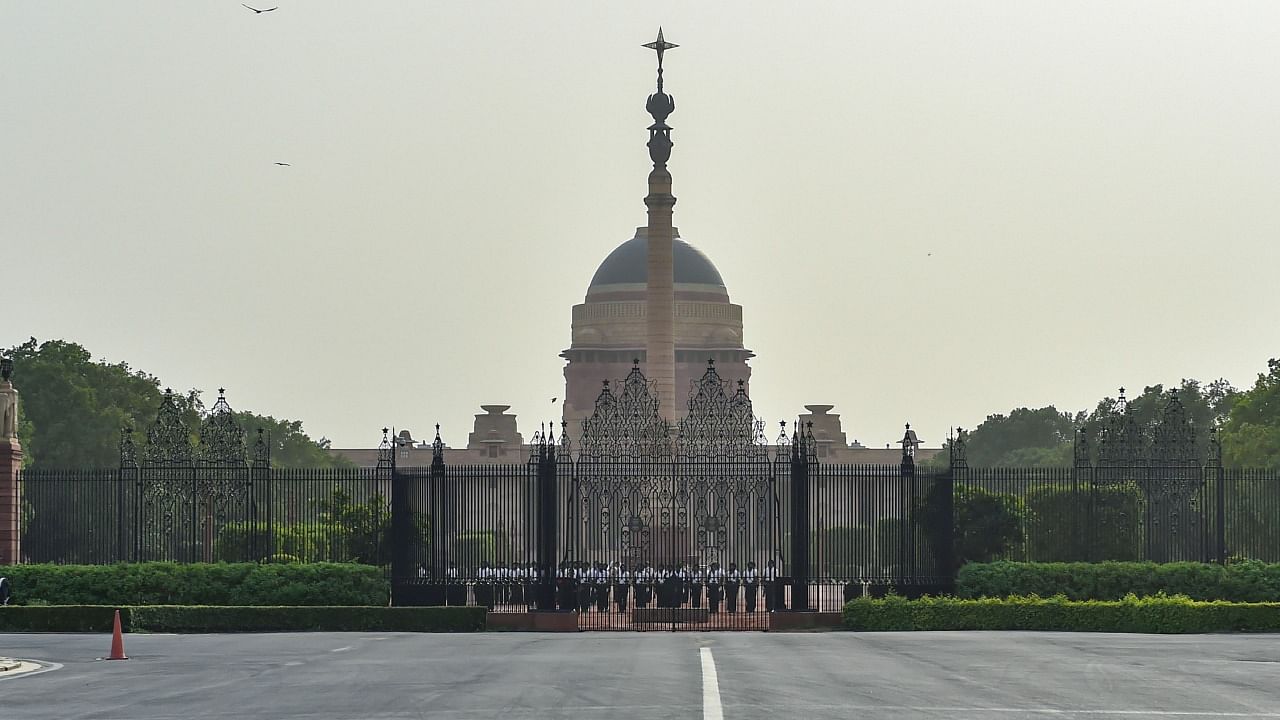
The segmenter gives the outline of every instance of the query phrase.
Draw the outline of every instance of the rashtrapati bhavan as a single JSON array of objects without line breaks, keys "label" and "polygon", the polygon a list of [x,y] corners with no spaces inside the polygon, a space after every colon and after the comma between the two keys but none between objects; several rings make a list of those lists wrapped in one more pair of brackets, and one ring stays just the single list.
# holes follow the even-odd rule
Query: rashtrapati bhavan
[{"label": "rashtrapati bhavan", "polygon": [[[732,302],[725,280],[710,258],[681,237],[672,220],[675,197],[671,194],[672,178],[666,167],[672,146],[667,118],[675,109],[674,99],[662,90],[662,50],[676,47],[659,37],[658,42],[647,46],[658,51],[659,63],[657,92],[649,96],[646,108],[653,120],[648,148],[655,167],[648,177],[648,222],[607,254],[589,282],[583,302],[572,307],[570,346],[563,351],[565,384],[561,407],[567,432],[576,440],[606,381],[619,382],[637,365],[654,386],[662,415],[670,422],[678,421],[687,405],[690,389],[711,365],[730,388],[750,391],[752,351],[744,344],[744,307]],[[447,463],[511,462],[527,457],[528,448],[508,404],[484,404],[462,448],[446,446]],[[849,439],[832,404],[809,404],[798,420],[811,424],[820,459],[830,462],[894,464],[901,458],[902,447],[869,448]],[[410,431],[401,429],[393,440],[400,464],[415,465],[430,463],[433,437],[414,437]],[[375,466],[378,460],[377,448],[332,450],[360,465]],[[908,425],[898,445],[910,444],[921,461],[940,451],[925,449]]]}]

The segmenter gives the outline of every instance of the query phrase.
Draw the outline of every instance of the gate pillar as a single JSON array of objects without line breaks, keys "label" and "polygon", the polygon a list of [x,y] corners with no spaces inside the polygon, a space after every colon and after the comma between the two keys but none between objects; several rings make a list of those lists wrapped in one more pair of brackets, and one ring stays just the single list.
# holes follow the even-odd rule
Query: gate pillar
[{"label": "gate pillar", "polygon": [[557,504],[558,479],[556,447],[553,434],[547,437],[535,437],[532,461],[537,465],[535,478],[537,538],[536,557],[538,576],[536,606],[539,611],[554,611],[556,607],[555,588],[556,576]]},{"label": "gate pillar", "polygon": [[810,426],[806,428],[798,424],[793,436],[791,462],[791,490],[790,494],[791,508],[791,610],[796,611],[810,611],[809,601],[810,563],[809,557],[810,541],[810,472],[816,465],[816,449]]},{"label": "gate pillar", "polygon": [[7,357],[0,360],[0,565],[20,563],[20,549],[21,530],[20,523],[21,506],[18,476],[22,464],[23,454],[17,435],[18,392],[13,387],[11,380],[13,361]]}]

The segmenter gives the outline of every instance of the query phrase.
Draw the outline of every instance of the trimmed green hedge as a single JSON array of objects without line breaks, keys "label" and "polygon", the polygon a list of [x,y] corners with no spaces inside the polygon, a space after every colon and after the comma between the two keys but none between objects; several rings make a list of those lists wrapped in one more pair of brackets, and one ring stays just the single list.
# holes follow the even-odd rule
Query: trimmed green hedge
[{"label": "trimmed green hedge", "polygon": [[[485,630],[486,609],[482,607],[408,607],[310,606],[297,607],[233,606],[178,606],[153,605],[121,608],[122,627],[127,631],[194,633],[199,632],[346,631],[379,632],[401,631],[414,632],[465,632]],[[9,606],[0,608],[0,631],[108,632],[112,630],[115,606]]]},{"label": "trimmed green hedge", "polygon": [[1257,561],[1244,561],[1226,565],[1182,562],[1161,564],[1144,562],[1060,563],[1023,563],[1011,562],[971,563],[961,567],[957,575],[956,595],[966,598],[1023,596],[1036,595],[1042,597],[1061,595],[1073,600],[1117,600],[1131,593],[1140,596],[1153,596],[1158,594],[1183,595],[1196,600],[1222,600],[1236,602],[1280,602],[1280,564],[1267,564]]},{"label": "trimmed green hedge", "polygon": [[369,565],[340,563],[280,564],[235,563],[186,564],[156,562],[108,565],[7,565],[2,572],[12,582],[14,604],[87,605],[265,605],[286,606],[341,605],[386,605],[389,599],[389,585],[381,568]]},{"label": "trimmed green hedge", "polygon": [[[114,614],[117,607],[101,605],[41,606],[25,607],[12,605],[0,607],[0,632],[29,632],[111,632],[113,628]],[[121,612],[122,629],[129,630],[130,608],[119,608]]]},{"label": "trimmed green hedge", "polygon": [[847,629],[865,631],[945,630],[1015,630],[1155,633],[1203,633],[1229,631],[1252,632],[1280,632],[1280,603],[1239,603],[1194,601],[1184,597],[1161,596],[1141,598],[1130,596],[1114,601],[1072,601],[1060,596],[1048,599],[1033,597],[989,598],[974,600],[940,597],[911,600],[891,595],[884,599],[858,599],[845,604],[842,621]]}]

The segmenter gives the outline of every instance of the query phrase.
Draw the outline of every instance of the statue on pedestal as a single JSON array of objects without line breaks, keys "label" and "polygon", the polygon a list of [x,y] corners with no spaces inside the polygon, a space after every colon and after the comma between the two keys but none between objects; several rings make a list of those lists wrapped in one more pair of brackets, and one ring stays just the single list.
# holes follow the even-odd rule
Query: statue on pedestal
[{"label": "statue on pedestal", "polygon": [[0,359],[0,440],[9,440],[17,437],[17,415],[18,393],[13,387],[11,380],[13,369],[13,360],[7,357]]}]

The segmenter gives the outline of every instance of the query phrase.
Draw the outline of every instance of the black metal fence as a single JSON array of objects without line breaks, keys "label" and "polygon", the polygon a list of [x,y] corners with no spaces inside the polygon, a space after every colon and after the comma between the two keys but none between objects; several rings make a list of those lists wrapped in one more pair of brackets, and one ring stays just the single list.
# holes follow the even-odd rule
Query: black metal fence
[{"label": "black metal fence", "polygon": [[960,562],[1000,559],[1045,562],[1068,561],[1187,561],[1224,562],[1242,558],[1280,563],[1280,472],[1214,467],[1165,468],[1143,467],[1101,469],[1087,468],[974,468],[955,473],[955,546]]},{"label": "black metal fence", "polygon": [[390,474],[385,471],[359,468],[328,470],[164,466],[159,468],[134,467],[105,471],[23,471],[19,477],[22,496],[22,550],[24,562],[97,564],[144,561],[206,562],[241,561],[390,563]]},{"label": "black metal fence", "polygon": [[506,613],[534,610],[577,610],[580,626],[594,629],[763,628],[772,610],[834,611],[855,595],[948,593],[958,567],[966,562],[1139,560],[1227,562],[1237,558],[1280,562],[1280,472],[1223,468],[1215,436],[1202,443],[1174,394],[1156,425],[1143,429],[1123,403],[1093,441],[1082,432],[1076,438],[1074,468],[970,468],[966,460],[964,431],[951,438],[946,467],[917,466],[909,429],[900,465],[819,464],[811,429],[796,426],[767,443],[742,386],[729,394],[712,365],[692,392],[687,416],[674,426],[660,416],[650,384],[635,367],[615,395],[606,383],[577,447],[547,431],[536,433],[524,464],[447,465],[438,428],[430,467],[401,468],[385,430],[377,468],[301,470],[271,468],[268,441],[260,433],[250,452],[223,396],[201,425],[197,444],[169,393],[139,459],[130,431],[122,434],[120,467],[109,471],[27,471],[19,474],[24,562],[105,563],[132,561],[358,562],[386,568],[395,604],[471,604]]}]

